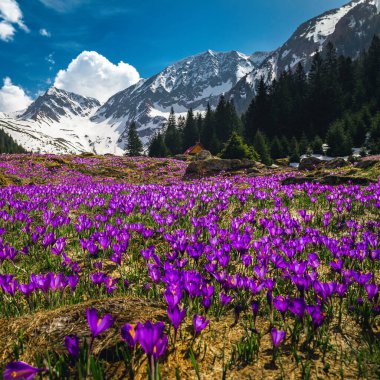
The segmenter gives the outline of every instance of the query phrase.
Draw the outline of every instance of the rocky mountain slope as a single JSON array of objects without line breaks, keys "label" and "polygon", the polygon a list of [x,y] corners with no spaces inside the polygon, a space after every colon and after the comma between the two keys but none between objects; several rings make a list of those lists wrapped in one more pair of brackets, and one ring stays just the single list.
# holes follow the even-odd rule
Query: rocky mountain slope
[{"label": "rocky mountain slope", "polygon": [[205,109],[208,102],[213,106],[217,105],[220,95],[227,92],[233,88],[239,80],[261,64],[268,55],[259,53],[248,56],[235,51],[221,53],[209,50],[203,53],[186,58],[168,67],[155,76],[126,89],[111,97],[96,113],[91,120],[95,122],[107,120],[109,124],[114,123],[128,123],[134,119],[140,127],[138,132],[144,140],[164,124],[170,112],[172,106],[176,113],[186,113],[189,108],[200,111]]},{"label": "rocky mountain slope", "polygon": [[245,111],[255,94],[255,89],[262,76],[266,80],[273,80],[285,70],[294,69],[299,63],[303,64],[307,71],[310,67],[315,51],[323,51],[324,47],[330,42],[334,44],[339,54],[356,58],[364,50],[368,48],[375,34],[380,34],[380,0],[355,0],[342,7],[329,11],[300,25],[294,33],[285,44],[275,51],[256,69],[240,80],[235,87],[228,92],[227,97],[234,100],[236,108],[241,112]]}]

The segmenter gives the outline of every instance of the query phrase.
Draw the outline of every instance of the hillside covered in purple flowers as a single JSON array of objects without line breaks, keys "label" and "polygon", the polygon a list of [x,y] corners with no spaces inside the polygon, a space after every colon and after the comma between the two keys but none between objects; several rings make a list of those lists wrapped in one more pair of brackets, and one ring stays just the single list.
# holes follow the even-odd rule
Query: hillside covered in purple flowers
[{"label": "hillside covered in purple flowers", "polygon": [[201,178],[185,176],[186,162],[169,159],[86,156],[3,155],[0,164],[0,367],[4,379],[133,379],[268,379],[302,379],[335,378],[374,379],[380,377],[380,271],[380,184],[378,177],[379,164],[370,169],[359,169],[353,166],[328,171],[330,175],[366,175],[369,183],[363,187],[350,181],[334,186],[318,182],[315,172],[300,173],[290,168],[268,169],[258,173],[242,171]]}]

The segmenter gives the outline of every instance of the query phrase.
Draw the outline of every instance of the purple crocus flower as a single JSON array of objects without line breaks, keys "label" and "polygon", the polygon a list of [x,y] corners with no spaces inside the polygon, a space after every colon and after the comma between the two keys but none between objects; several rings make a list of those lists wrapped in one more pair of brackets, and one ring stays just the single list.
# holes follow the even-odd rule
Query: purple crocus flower
[{"label": "purple crocus flower", "polygon": [[183,307],[182,312],[179,308],[177,304],[174,308],[168,308],[168,315],[171,322],[175,330],[176,332],[186,315],[186,308],[184,308]]},{"label": "purple crocus flower", "polygon": [[365,284],[365,289],[367,293],[369,301],[370,300],[371,300],[377,296],[379,292],[379,285],[378,287],[375,283]]},{"label": "purple crocus flower", "polygon": [[288,306],[288,302],[286,298],[282,296],[278,296],[274,298],[273,303],[274,308],[278,310],[280,313],[284,315],[287,310]]},{"label": "purple crocus flower", "polygon": [[306,304],[304,299],[302,298],[296,298],[292,299],[289,305],[289,309],[293,314],[297,316],[301,319],[303,316],[306,308]]},{"label": "purple crocus flower", "polygon": [[95,308],[90,309],[86,309],[87,320],[91,333],[94,339],[96,337],[106,330],[112,326],[115,320],[110,314],[107,314],[102,317],[104,318],[99,318],[97,314],[97,312]]},{"label": "purple crocus flower", "polygon": [[3,379],[6,380],[13,380],[18,379],[31,380],[40,372],[45,371],[45,369],[41,369],[33,367],[28,364],[24,362],[18,361],[20,362],[12,362],[8,364],[5,368],[3,375]]},{"label": "purple crocus flower", "polygon": [[69,355],[75,358],[77,358],[79,355],[79,344],[78,337],[75,335],[69,335],[64,338],[64,342],[67,349],[69,353]]},{"label": "purple crocus flower", "polygon": [[164,335],[163,337],[158,340],[153,351],[153,358],[156,360],[163,356],[166,350],[168,343],[168,339],[167,335]]},{"label": "purple crocus flower", "polygon": [[206,320],[206,318],[197,314],[195,314],[193,320],[194,329],[196,334],[200,332],[206,328],[209,323],[209,320]]},{"label": "purple crocus flower", "polygon": [[326,313],[321,311],[323,310],[321,308],[319,305],[313,306],[315,305],[311,305],[307,306],[307,311],[311,317],[312,318],[312,322],[314,326],[314,327],[318,327],[322,325],[325,319],[326,315]]},{"label": "purple crocus flower", "polygon": [[285,331],[277,330],[276,328],[272,328],[271,332],[271,336],[274,348],[275,347],[277,347],[284,339],[286,335],[286,333]]},{"label": "purple crocus flower", "polygon": [[220,293],[220,295],[221,305],[224,306],[231,302],[233,299],[233,297],[229,296],[228,295],[224,293]]},{"label": "purple crocus flower", "polygon": [[156,359],[163,355],[166,349],[167,343],[167,337],[163,336],[164,326],[164,322],[158,322],[154,324],[150,321],[148,321],[143,325],[140,323],[137,324],[136,329],[137,338],[141,346],[145,352],[148,356],[152,355]]},{"label": "purple crocus flower", "polygon": [[251,304],[252,314],[253,312],[254,321],[255,323],[259,310],[259,301],[253,301]]},{"label": "purple crocus flower", "polygon": [[128,324],[123,325],[121,329],[121,336],[123,340],[127,343],[130,348],[133,348],[137,342],[136,325],[132,325],[127,323]]}]

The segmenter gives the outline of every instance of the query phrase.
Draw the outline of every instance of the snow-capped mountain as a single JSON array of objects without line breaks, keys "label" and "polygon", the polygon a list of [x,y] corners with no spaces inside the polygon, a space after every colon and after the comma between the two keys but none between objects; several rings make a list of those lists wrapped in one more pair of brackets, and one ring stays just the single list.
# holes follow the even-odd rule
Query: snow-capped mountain
[{"label": "snow-capped mountain", "polygon": [[34,102],[23,112],[10,115],[0,113],[0,126],[28,150],[50,153],[76,153],[86,151],[91,151],[101,154],[108,153],[121,154],[125,145],[126,131],[131,121],[137,121],[139,134],[145,144],[156,130],[161,129],[165,123],[172,107],[177,114],[185,114],[190,107],[197,112],[203,112],[209,102],[212,107],[217,106],[221,93],[234,100],[237,110],[241,113],[245,111],[254,96],[258,81],[262,78],[269,82],[276,78],[284,70],[293,69],[300,62],[308,69],[315,51],[322,51],[329,41],[333,42],[339,53],[356,58],[360,52],[368,47],[374,34],[380,34],[380,0],[355,0],[342,7],[329,11],[302,24],[294,33],[285,44],[272,53],[257,52],[249,56],[236,51],[221,53],[210,50],[203,53],[188,57],[171,65],[158,74],[150,78],[141,80],[136,84],[116,94],[102,105],[95,99],[85,97],[52,87]]},{"label": "snow-capped mountain", "polygon": [[106,123],[92,123],[90,118],[100,106],[99,100],[85,97],[52,87],[47,92],[39,97],[23,112],[12,115],[0,114],[0,126],[20,144],[28,150],[33,152],[50,153],[75,153],[87,151],[93,151],[101,154],[108,153],[121,154],[122,150],[117,143],[123,130],[120,131],[117,127],[111,126]]},{"label": "snow-capped mountain", "polygon": [[300,25],[287,42],[265,59],[259,67],[243,78],[239,82],[227,95],[228,98],[233,98],[237,109],[241,112],[245,111],[255,94],[256,86],[261,77],[269,81],[274,79],[285,70],[294,69],[299,63],[303,64],[307,71],[310,67],[312,58],[316,51],[322,51],[329,42],[333,43],[339,54],[356,58],[364,50],[368,48],[375,34],[380,34],[380,0],[355,0],[342,7],[329,11]]},{"label": "snow-capped mountain", "polygon": [[28,120],[28,119],[40,122],[51,122],[55,121],[58,122],[63,118],[77,116],[87,117],[96,109],[100,106],[100,102],[93,98],[85,97],[59,89],[51,86],[45,94],[36,99],[19,118],[23,120]]},{"label": "snow-capped mountain", "polygon": [[146,141],[156,129],[161,128],[166,121],[172,106],[176,113],[186,113],[189,108],[199,111],[204,110],[209,102],[211,106],[216,106],[221,94],[228,92],[242,78],[258,66],[267,56],[261,52],[251,56],[247,56],[236,51],[221,53],[209,50],[203,53],[186,58],[168,67],[154,77],[143,80],[110,98],[91,119],[95,122],[107,120],[111,124],[117,123],[127,125],[133,120],[137,122],[140,136]]}]

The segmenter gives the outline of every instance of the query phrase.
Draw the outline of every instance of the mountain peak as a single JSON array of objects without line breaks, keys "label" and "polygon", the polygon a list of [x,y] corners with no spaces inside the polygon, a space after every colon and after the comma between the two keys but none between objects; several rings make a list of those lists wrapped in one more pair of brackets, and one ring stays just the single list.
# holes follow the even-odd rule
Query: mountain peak
[{"label": "mountain peak", "polygon": [[95,99],[86,97],[51,86],[45,93],[37,98],[19,118],[24,120],[29,119],[41,122],[59,122],[62,117],[67,117],[71,118],[74,116],[88,116],[96,109],[101,106],[100,105],[99,101]]},{"label": "mountain peak", "polygon": [[62,91],[54,86],[52,86],[46,91],[45,95],[54,96],[60,93]]}]

